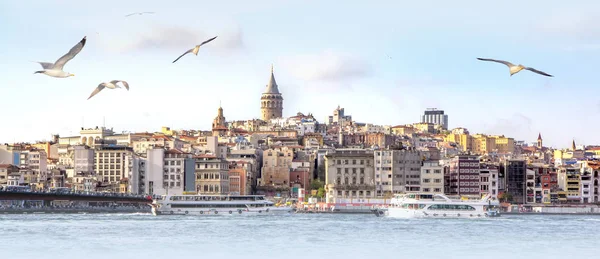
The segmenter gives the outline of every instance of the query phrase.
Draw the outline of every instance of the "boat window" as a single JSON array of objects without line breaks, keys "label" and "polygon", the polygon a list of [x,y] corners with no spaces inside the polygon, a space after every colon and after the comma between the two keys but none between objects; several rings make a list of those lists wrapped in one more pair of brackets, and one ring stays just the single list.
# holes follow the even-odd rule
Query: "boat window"
[{"label": "boat window", "polygon": [[459,205],[441,204],[435,204],[428,207],[428,210],[450,210],[467,211],[471,211],[476,210],[475,208],[469,205]]}]

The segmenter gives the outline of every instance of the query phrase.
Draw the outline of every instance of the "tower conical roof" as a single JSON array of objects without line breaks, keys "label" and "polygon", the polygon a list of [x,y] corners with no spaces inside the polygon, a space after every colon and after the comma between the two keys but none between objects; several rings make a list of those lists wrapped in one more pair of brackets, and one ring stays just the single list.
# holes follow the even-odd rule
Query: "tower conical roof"
[{"label": "tower conical roof", "polygon": [[537,140],[538,138],[538,140],[542,140],[541,133],[539,133]]},{"label": "tower conical roof", "polygon": [[280,94],[276,81],[274,77],[273,69],[273,65],[272,64],[271,71],[271,76],[268,85],[267,85],[265,93],[272,94]]}]

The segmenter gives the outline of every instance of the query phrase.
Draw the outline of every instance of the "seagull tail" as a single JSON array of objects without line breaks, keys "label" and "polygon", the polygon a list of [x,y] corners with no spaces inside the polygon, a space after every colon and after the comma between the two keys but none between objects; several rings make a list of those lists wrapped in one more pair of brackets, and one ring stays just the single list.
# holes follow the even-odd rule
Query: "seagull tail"
[{"label": "seagull tail", "polygon": [[35,71],[34,74],[40,73],[44,73],[44,71]]}]

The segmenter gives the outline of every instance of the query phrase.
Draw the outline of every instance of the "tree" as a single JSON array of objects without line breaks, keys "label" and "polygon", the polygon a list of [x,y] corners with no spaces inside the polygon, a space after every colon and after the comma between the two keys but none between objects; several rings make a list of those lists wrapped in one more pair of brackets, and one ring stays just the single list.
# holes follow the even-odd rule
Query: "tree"
[{"label": "tree", "polygon": [[310,182],[310,190],[317,190],[324,187],[324,185],[319,179],[315,179]]},{"label": "tree", "polygon": [[322,187],[321,186],[318,190],[317,195],[317,197],[322,198],[325,196],[325,189]]},{"label": "tree", "polygon": [[500,201],[505,202],[512,202],[513,200],[513,196],[509,193],[502,193],[499,197]]}]

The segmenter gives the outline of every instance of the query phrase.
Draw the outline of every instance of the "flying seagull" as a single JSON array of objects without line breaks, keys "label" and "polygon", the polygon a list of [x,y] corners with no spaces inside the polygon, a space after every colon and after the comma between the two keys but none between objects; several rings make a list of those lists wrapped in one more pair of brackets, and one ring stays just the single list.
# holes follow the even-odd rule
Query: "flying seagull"
[{"label": "flying seagull", "polygon": [[69,52],[58,59],[55,63],[43,62],[35,62],[40,64],[43,68],[43,70],[34,72],[34,74],[41,73],[53,77],[60,78],[64,78],[75,75],[64,71],[63,72],[63,68],[67,62],[74,58],[83,48],[86,42],[86,36],[84,36],[82,40],[75,45],[75,46],[71,48]]},{"label": "flying seagull", "polygon": [[104,82],[98,85],[97,87],[91,94],[88,98],[88,100],[105,88],[105,87],[110,89],[121,88],[121,86],[117,84],[119,83],[120,81],[129,92],[129,85],[126,81],[118,80],[113,80],[109,82],[108,83]]},{"label": "flying seagull", "polygon": [[136,13],[132,13],[124,16],[127,17],[137,14],[139,15],[148,14],[154,14],[154,12],[134,12]]},{"label": "flying seagull", "polygon": [[511,76],[519,72],[524,69],[527,70],[546,76],[550,77],[554,77],[553,76],[544,72],[535,69],[530,67],[526,67],[520,64],[519,65],[515,65],[509,62],[501,60],[490,59],[484,58],[477,58],[478,60],[495,62],[503,64],[509,67],[510,76]]},{"label": "flying seagull", "polygon": [[203,42],[200,44],[195,46],[194,48],[190,49],[184,53],[171,63],[175,63],[177,61],[182,57],[189,53],[192,53],[196,55],[197,56],[199,49],[201,46],[217,38],[219,36],[216,36],[212,38]]}]

